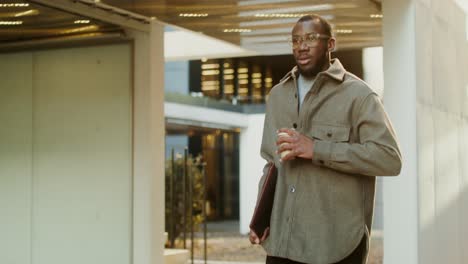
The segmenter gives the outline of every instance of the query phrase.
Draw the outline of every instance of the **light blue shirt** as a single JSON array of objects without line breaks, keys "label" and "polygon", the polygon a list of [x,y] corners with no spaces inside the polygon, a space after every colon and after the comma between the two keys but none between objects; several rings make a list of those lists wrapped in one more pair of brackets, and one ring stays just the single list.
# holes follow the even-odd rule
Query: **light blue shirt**
[{"label": "light blue shirt", "polygon": [[309,78],[310,77],[306,77],[301,74],[299,74],[298,83],[298,87],[299,103],[299,107],[301,107],[305,97],[308,92],[309,92],[315,81],[315,77]]}]

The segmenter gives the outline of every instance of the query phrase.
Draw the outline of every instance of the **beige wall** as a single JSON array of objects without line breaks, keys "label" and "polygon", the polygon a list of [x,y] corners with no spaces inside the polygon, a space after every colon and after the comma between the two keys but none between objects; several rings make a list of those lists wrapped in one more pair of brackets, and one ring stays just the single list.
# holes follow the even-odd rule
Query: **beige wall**
[{"label": "beige wall", "polygon": [[415,2],[415,36],[417,41],[416,58],[419,64],[416,70],[417,86],[417,118],[419,189],[419,241],[420,263],[447,263],[460,264],[468,262],[468,193],[468,95],[465,90],[468,85],[468,42],[465,36],[465,20],[468,15],[451,0],[440,0],[424,1],[420,0]]},{"label": "beige wall", "polygon": [[32,172],[32,79],[32,53],[9,55],[0,55],[0,176],[0,263],[29,263],[31,256],[31,232],[32,214],[31,210],[32,198]]},{"label": "beige wall", "polygon": [[132,197],[132,174],[131,57],[131,45],[112,45],[0,55],[0,122],[0,216],[0,263],[131,263]]},{"label": "beige wall", "polygon": [[466,37],[465,21],[467,14],[452,0],[397,0],[383,1],[384,27],[384,53],[385,101],[402,143],[404,166],[401,177],[386,180],[384,187],[384,264],[411,263],[437,264],[441,263],[460,264],[468,262],[468,164],[468,43]]}]

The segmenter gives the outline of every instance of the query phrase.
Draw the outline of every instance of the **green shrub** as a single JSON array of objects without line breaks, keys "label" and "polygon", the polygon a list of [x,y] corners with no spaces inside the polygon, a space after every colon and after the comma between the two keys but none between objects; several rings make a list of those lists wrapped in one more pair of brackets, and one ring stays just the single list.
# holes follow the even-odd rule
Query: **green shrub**
[{"label": "green shrub", "polygon": [[[166,230],[169,234],[169,242],[172,236],[176,239],[182,239],[184,224],[184,168],[184,158],[177,154],[173,164],[171,159],[166,160],[165,167],[165,221],[165,226]],[[187,238],[190,238],[191,225],[190,216],[190,200],[189,196],[190,180],[193,179],[192,200],[192,217],[194,232],[200,231],[200,225],[204,220],[202,208],[203,204],[203,193],[204,189],[203,184],[203,165],[201,161],[201,157],[193,158],[190,155],[187,159],[187,174],[185,186],[186,196],[186,214],[185,229],[187,233]],[[175,202],[174,215],[172,215],[171,186],[171,177],[174,176],[174,191],[173,191]],[[171,226],[172,222],[175,226],[175,233],[172,234]]]}]

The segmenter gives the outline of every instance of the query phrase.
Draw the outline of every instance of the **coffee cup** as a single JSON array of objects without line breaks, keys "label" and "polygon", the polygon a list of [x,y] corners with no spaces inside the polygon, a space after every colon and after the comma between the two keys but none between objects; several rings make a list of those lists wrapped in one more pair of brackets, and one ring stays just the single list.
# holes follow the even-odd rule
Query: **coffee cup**
[{"label": "coffee cup", "polygon": [[[288,133],[284,132],[281,132],[277,134],[277,136],[278,138],[283,137],[291,137]],[[291,150],[285,150],[280,153],[280,157],[283,158],[291,152]],[[286,144],[289,144],[285,142],[280,145],[280,147]]]}]

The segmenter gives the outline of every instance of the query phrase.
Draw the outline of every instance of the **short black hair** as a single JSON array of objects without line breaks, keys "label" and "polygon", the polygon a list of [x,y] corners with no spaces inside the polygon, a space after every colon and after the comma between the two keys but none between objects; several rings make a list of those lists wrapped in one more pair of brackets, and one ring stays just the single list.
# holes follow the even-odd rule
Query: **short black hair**
[{"label": "short black hair", "polygon": [[306,15],[301,17],[297,22],[297,23],[314,20],[318,20],[320,22],[321,26],[324,31],[324,35],[325,34],[331,37],[333,36],[332,33],[332,28],[330,23],[324,18],[319,15],[313,14],[309,14],[311,15]]}]

